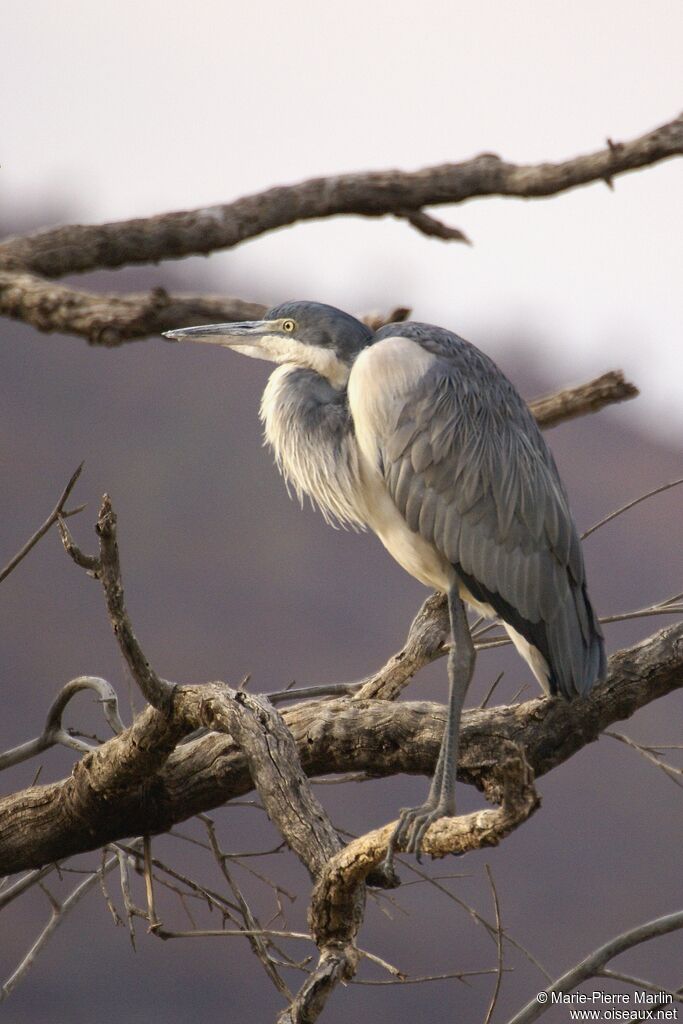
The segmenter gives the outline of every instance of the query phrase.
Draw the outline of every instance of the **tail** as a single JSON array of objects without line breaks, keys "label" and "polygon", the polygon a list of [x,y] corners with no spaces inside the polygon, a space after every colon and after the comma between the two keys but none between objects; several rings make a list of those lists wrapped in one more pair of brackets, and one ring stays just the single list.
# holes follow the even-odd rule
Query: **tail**
[{"label": "tail", "polygon": [[553,619],[545,625],[546,650],[541,652],[547,661],[549,669],[548,685],[552,694],[560,693],[569,700],[577,696],[585,696],[595,684],[603,680],[606,674],[606,658],[603,633],[588,596],[585,584],[570,586],[568,598],[560,604]]},{"label": "tail", "polygon": [[550,695],[562,694],[568,700],[587,694],[606,674],[606,659],[603,634],[587,594],[585,582],[576,583],[568,572],[563,586],[546,619],[539,618],[534,621],[526,617],[498,593],[488,589],[472,575],[464,572],[460,565],[454,563],[454,568],[474,599],[498,615],[516,648],[529,666],[543,689]]}]

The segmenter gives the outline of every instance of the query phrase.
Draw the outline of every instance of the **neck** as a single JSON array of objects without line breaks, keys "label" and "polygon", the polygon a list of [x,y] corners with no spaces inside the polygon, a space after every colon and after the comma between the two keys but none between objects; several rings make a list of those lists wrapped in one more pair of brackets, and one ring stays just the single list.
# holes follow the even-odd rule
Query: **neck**
[{"label": "neck", "polygon": [[265,439],[274,452],[277,464],[285,479],[292,484],[299,498],[305,493],[320,507],[326,520],[357,525],[363,524],[356,494],[358,470],[352,423],[344,387],[335,387],[328,378],[311,369],[287,364],[277,368],[270,377],[262,398],[260,414],[264,427]]},{"label": "neck", "polygon": [[303,365],[304,368],[312,370],[323,378],[337,391],[345,390],[350,372],[350,367],[337,356],[332,350],[328,349],[310,346],[304,346],[302,364],[286,363],[290,370],[296,369],[298,365]]},{"label": "neck", "polygon": [[305,344],[293,338],[274,335],[263,338],[260,348],[260,355],[291,370],[299,368],[313,371],[339,391],[345,388],[350,372],[350,366],[345,362],[330,348],[320,346]]}]

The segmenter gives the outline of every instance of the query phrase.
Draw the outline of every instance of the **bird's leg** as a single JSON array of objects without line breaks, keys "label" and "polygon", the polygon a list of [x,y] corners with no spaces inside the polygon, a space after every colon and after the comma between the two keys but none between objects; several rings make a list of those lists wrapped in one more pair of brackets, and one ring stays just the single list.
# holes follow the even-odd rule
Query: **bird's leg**
[{"label": "bird's leg", "polygon": [[446,725],[435,772],[426,802],[417,808],[405,808],[401,810],[398,824],[391,838],[384,863],[384,869],[388,876],[394,875],[393,858],[396,847],[401,847],[407,852],[415,852],[419,861],[422,838],[428,827],[440,817],[455,815],[455,788],[457,769],[460,725],[462,710],[474,667],[475,653],[465,609],[456,585],[448,594],[449,611],[453,641],[448,659],[449,689],[449,701]]}]

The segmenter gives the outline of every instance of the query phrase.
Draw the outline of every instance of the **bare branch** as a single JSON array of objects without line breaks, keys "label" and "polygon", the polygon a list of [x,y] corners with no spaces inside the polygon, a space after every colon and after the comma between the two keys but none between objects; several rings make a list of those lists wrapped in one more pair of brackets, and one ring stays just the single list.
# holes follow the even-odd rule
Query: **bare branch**
[{"label": "bare branch", "polygon": [[546,988],[547,1002],[542,1002],[535,998],[510,1020],[509,1024],[533,1024],[553,1003],[551,997],[554,993],[569,993],[583,982],[601,974],[603,969],[614,957],[635,946],[659,936],[665,935],[683,927],[683,910],[654,920],[621,934],[600,947]]},{"label": "bare branch", "polygon": [[0,271],[0,314],[28,323],[41,332],[59,332],[84,337],[91,345],[111,347],[173,329],[180,324],[191,326],[214,322],[256,319],[262,317],[267,307],[235,298],[206,295],[172,295],[159,286],[148,293],[122,295],[112,294],[100,295],[56,284],[25,272],[19,273]]},{"label": "bare branch", "polygon": [[410,627],[405,646],[384,665],[377,673],[365,680],[354,698],[356,700],[376,699],[395,700],[417,671],[432,661],[439,654],[445,653],[445,643],[450,637],[450,624],[445,594],[432,594],[422,605]]},{"label": "bare branch", "polygon": [[296,222],[342,214],[375,217],[423,211],[425,207],[461,203],[469,199],[487,196],[509,196],[528,198],[548,196],[644,167],[683,153],[683,115],[636,139],[556,164],[516,165],[487,153],[465,161],[411,172],[385,171],[313,179],[294,185],[278,187],[225,204],[191,211],[184,211],[95,226],[72,225],[6,241],[0,245],[0,270],[24,270],[53,278],[93,269],[179,258],[233,247],[246,240]]},{"label": "bare branch", "polygon": [[251,910],[241,891],[226,866],[226,858],[220,849],[213,823],[204,816],[204,820],[212,850],[215,858],[224,877],[231,889],[241,913],[250,946],[278,990],[290,1001],[293,997],[291,992],[279,973],[269,952],[263,935],[257,933],[263,931],[258,920]]},{"label": "bare branch", "polygon": [[[25,272],[0,271],[0,314],[24,322],[45,333],[56,332],[83,337],[93,346],[112,347],[160,334],[181,324],[192,326],[208,323],[237,321],[262,318],[269,306],[236,298],[211,295],[170,294],[160,286],[147,293],[133,294],[97,294],[58,284]],[[360,318],[375,331],[386,324],[403,321],[409,317],[410,309],[400,306],[387,311],[363,314]]]},{"label": "bare branch", "polygon": [[40,869],[29,872],[8,888],[4,889],[0,894],[0,910],[4,909],[7,905],[20,896],[30,888],[41,882],[44,877],[55,869],[55,864],[48,864]]},{"label": "bare branch", "polygon": [[423,984],[436,981],[449,980],[464,981],[471,977],[480,977],[498,973],[496,968],[468,971],[460,971],[422,976],[403,976],[392,979],[353,979],[351,984],[364,986],[378,986]]},{"label": "bare branch", "polygon": [[118,859],[114,856],[104,863],[99,870],[91,874],[79,885],[72,892],[63,903],[53,906],[53,912],[48,922],[22,961],[15,969],[0,990],[0,1001],[5,1000],[23,979],[35,962],[40,952],[70,911],[74,909],[84,896],[96,886],[105,875],[115,867]]},{"label": "bare branch", "polygon": [[57,521],[76,514],[84,509],[84,505],[70,511],[65,511],[64,507],[82,471],[83,463],[81,463],[71,477],[60,497],[55,507],[43,524],[32,536],[21,549],[10,561],[0,573],[0,583],[9,575],[52,526]]},{"label": "bare branch", "polygon": [[83,555],[74,544],[65,526],[61,526],[64,545],[67,552],[78,565],[85,568],[101,581],[113,630],[121,651],[135,680],[149,704],[168,714],[172,705],[174,685],[159,677],[147,660],[134,633],[125,605],[116,531],[116,516],[109,496],[104,494],[96,526],[100,544],[99,559]]},{"label": "bare branch", "polygon": [[591,381],[573,388],[565,389],[549,396],[537,399],[529,403],[532,412],[541,427],[549,428],[581,415],[598,411],[607,405],[620,402],[637,396],[639,392],[635,385],[625,380],[621,370],[610,371]]},{"label": "bare branch", "polygon": [[497,969],[495,984],[494,988],[484,1021],[484,1024],[490,1024],[491,1019],[498,999],[504,969],[503,958],[503,933],[498,895],[490,866],[486,863],[485,867],[492,893],[493,899],[496,925]]},{"label": "bare branch", "polygon": [[107,681],[99,677],[81,676],[67,683],[58,694],[49,709],[44,729],[40,736],[8,751],[0,755],[0,771],[20,763],[58,744],[83,752],[89,751],[92,747],[73,736],[62,727],[62,715],[67,705],[76,694],[87,689],[95,691],[98,695],[104,714],[114,733],[121,733],[125,728],[119,716],[117,694]]},{"label": "bare branch", "polygon": [[[637,497],[606,516],[583,533],[580,539],[584,540],[604,525],[635,506],[649,498],[671,489],[683,483],[683,478],[679,478],[666,484],[661,485]],[[671,599],[666,603],[671,603]]]},{"label": "bare branch", "polygon": [[625,735],[607,730],[605,735],[615,739],[630,747],[640,753],[643,757],[662,771],[679,787],[683,787],[683,769],[675,767],[667,763],[662,760],[663,755],[656,749],[639,744]]},{"label": "bare branch", "polygon": [[[196,723],[165,719],[148,707],[130,728],[81,760],[72,778],[45,786],[36,786],[0,799],[0,875],[27,870],[84,850],[94,849],[126,835],[166,831],[174,824],[249,792],[253,788],[245,757],[231,737],[211,733],[170,753],[174,745]],[[674,624],[610,658],[608,678],[581,701],[535,699],[516,706],[466,710],[463,717],[458,778],[485,790],[492,784],[492,768],[500,757],[500,742],[507,738],[523,746],[536,777],[558,766],[616,722],[630,717],[637,709],[683,686],[683,623]],[[358,701],[344,698],[303,704],[284,710],[283,717],[295,740],[306,775],[367,771],[378,777],[404,772],[428,775],[434,770],[444,727],[445,707],[429,702]],[[187,706],[194,700],[198,718],[207,687],[181,687]],[[113,794],[104,806],[95,794],[108,790]],[[20,826],[31,818],[30,832]]]},{"label": "bare branch", "polygon": [[278,712],[264,698],[231,689],[222,684],[213,683],[202,687],[179,687],[176,693],[176,711],[193,725],[203,723],[213,730],[229,734],[238,745],[248,762],[250,774],[270,818],[315,879],[331,856],[338,852],[342,844],[300,766],[298,750],[289,730]]},{"label": "bare branch", "polygon": [[[352,841],[328,863],[313,891],[309,919],[316,942],[321,950],[319,963],[288,1011],[279,1018],[280,1024],[315,1021],[336,984],[353,976],[356,970],[358,953],[354,943],[359,924],[358,901],[366,879],[383,859],[395,827],[395,822]],[[496,810],[487,810],[435,822],[426,832],[423,841],[424,851],[438,857],[497,844],[501,839],[530,815],[538,804],[532,774],[523,759],[518,755],[509,758],[499,770],[501,807]]]},{"label": "bare branch", "polygon": [[[639,989],[652,992],[657,995],[671,996],[671,1001],[683,1002],[683,992],[680,988],[676,991],[664,989],[660,986],[646,980],[632,976],[623,972],[602,968],[599,973],[599,977],[622,981]],[[648,1010],[652,1011],[652,1007],[648,1006]]]},{"label": "bare branch", "polygon": [[399,219],[404,219],[420,232],[428,237],[435,237],[447,241],[458,241],[468,245],[472,244],[466,234],[459,229],[447,225],[422,210],[403,212],[397,210],[396,215]]},{"label": "bare branch", "polygon": [[[204,723],[211,728],[230,733],[248,760],[250,773],[269,816],[314,879],[319,879],[329,862],[343,846],[322,806],[314,795],[311,786],[302,769],[296,744],[280,715],[265,699],[239,691],[229,691],[214,684],[207,698],[205,686],[201,699],[201,712]],[[364,912],[364,885],[356,886],[348,907],[348,934],[342,947],[328,935],[315,936],[321,957],[318,966],[296,997],[291,999],[287,1019],[313,1021],[338,981],[353,976],[359,955],[353,943]],[[186,687],[177,691],[176,704],[179,711],[196,718],[194,694]]]},{"label": "bare branch", "polygon": [[[442,885],[438,878],[425,873],[415,861],[407,861],[399,859],[399,863],[412,873],[418,875],[418,880],[438,889],[446,898],[453,901],[460,907],[478,924],[484,927],[497,944],[497,936],[498,930],[495,925],[482,916],[479,912],[446,887]],[[548,981],[552,981],[552,977],[534,955],[524,946],[510,935],[508,931],[502,931],[502,939],[523,954],[526,958]],[[413,884],[402,882],[402,887]]]}]

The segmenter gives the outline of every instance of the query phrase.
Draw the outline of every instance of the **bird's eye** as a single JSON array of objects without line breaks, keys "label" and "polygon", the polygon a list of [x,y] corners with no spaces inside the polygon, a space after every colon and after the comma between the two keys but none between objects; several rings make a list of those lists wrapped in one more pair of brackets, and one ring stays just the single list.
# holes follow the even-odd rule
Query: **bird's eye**
[{"label": "bird's eye", "polygon": [[283,330],[288,333],[294,332],[295,327],[295,322],[290,319],[283,321]]}]

